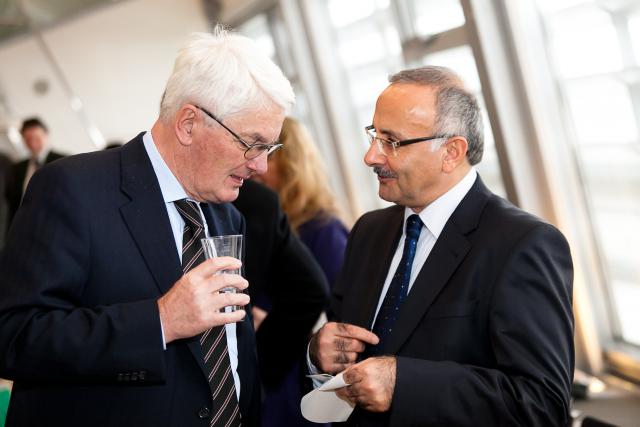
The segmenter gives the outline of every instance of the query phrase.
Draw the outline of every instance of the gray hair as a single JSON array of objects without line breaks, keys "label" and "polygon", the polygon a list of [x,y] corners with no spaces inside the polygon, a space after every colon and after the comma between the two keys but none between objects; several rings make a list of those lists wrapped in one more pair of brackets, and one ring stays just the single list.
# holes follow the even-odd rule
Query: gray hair
[{"label": "gray hair", "polygon": [[160,107],[160,118],[164,123],[169,123],[178,110],[186,103],[192,103],[206,108],[221,119],[228,116],[277,104],[287,114],[293,105],[295,98],[291,85],[280,69],[268,56],[264,54],[253,40],[243,36],[230,33],[221,25],[217,25],[212,33],[194,33],[180,51],[176,59],[173,71],[167,83]]},{"label": "gray hair", "polygon": [[434,66],[427,66],[419,68],[404,70],[390,76],[389,83],[411,83],[436,87],[436,108],[435,133],[453,136],[457,135],[465,137],[468,143],[467,158],[471,166],[481,162],[484,146],[484,136],[482,115],[475,96],[465,89],[463,82],[458,75],[446,67]]}]

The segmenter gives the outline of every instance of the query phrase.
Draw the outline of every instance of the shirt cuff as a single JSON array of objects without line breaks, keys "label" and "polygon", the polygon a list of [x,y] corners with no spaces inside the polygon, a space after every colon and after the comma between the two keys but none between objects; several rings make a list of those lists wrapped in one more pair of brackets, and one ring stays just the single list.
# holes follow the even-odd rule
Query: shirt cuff
[{"label": "shirt cuff", "polygon": [[[310,342],[308,343],[306,355],[307,367],[310,374],[313,375],[321,374],[320,370],[311,362],[310,358],[310,354],[309,350],[310,346]],[[317,388],[321,386],[321,385],[325,382],[314,378],[311,378],[313,385],[314,388]]]},{"label": "shirt cuff", "polygon": [[166,342],[163,325],[162,323],[162,319],[160,318],[159,317],[160,322],[161,334],[162,336],[163,350],[166,350]]}]

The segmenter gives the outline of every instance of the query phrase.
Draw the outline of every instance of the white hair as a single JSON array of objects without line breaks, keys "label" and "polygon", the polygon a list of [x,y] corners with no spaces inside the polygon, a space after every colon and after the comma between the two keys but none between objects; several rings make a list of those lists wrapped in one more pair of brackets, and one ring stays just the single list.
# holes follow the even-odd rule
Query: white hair
[{"label": "white hair", "polygon": [[293,105],[295,98],[291,84],[280,69],[259,47],[254,41],[246,37],[228,32],[223,26],[217,25],[212,33],[194,33],[179,53],[176,59],[173,71],[167,83],[160,107],[160,119],[166,123],[170,122],[175,114],[184,104],[189,103],[204,107],[221,119],[228,116],[275,105],[280,106],[286,115]]}]

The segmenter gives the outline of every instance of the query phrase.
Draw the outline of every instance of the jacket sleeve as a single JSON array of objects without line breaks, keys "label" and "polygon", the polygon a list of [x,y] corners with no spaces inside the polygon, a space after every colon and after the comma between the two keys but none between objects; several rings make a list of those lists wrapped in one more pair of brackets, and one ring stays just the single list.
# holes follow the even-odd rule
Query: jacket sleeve
[{"label": "jacket sleeve", "polygon": [[570,393],[574,365],[572,299],[573,268],[568,244],[562,235],[552,226],[541,224],[529,231],[514,247],[493,290],[489,311],[489,325],[492,351],[495,356],[495,368],[469,366],[447,361],[431,361],[397,357],[397,376],[390,416],[392,426],[446,425],[465,426],[489,425],[496,426],[564,426],[568,422]]},{"label": "jacket sleeve", "polygon": [[155,299],[100,306],[82,306],[83,293],[92,281],[91,266],[96,245],[105,244],[92,240],[91,210],[86,182],[56,162],[39,171],[32,179],[26,196],[9,233],[6,246],[0,258],[0,376],[19,381],[97,381],[116,382],[124,379],[161,380],[164,374],[164,361],[158,310]]},{"label": "jacket sleeve", "polygon": [[257,303],[270,312],[256,333],[258,357],[263,384],[267,387],[277,386],[303,354],[312,328],[325,306],[327,299],[327,282],[322,271],[307,248],[292,231],[287,218],[281,208],[277,194],[263,186],[250,181],[245,183],[235,204],[247,221],[246,258],[245,269],[253,304]]}]

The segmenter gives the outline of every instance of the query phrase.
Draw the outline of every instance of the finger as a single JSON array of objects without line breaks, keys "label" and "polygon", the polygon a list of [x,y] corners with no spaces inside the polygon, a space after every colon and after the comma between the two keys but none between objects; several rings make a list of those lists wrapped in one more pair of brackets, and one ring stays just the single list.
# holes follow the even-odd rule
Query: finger
[{"label": "finger", "polygon": [[329,365],[327,369],[325,371],[330,374],[335,375],[354,365],[352,363],[348,364],[338,364],[334,363]]},{"label": "finger", "polygon": [[235,270],[240,269],[242,265],[241,261],[235,258],[229,257],[217,257],[208,259],[203,262],[199,265],[191,270],[190,273],[194,272],[199,275],[205,277],[213,275],[219,271],[228,270]]},{"label": "finger", "polygon": [[346,369],[343,373],[343,378],[346,383],[354,386],[351,390],[358,390],[357,384],[363,380],[363,378],[359,371],[359,364],[355,364]]},{"label": "finger", "polygon": [[212,302],[210,305],[214,307],[221,308],[229,306],[244,306],[249,304],[250,300],[250,295],[242,293],[226,292],[220,292],[212,295]]},{"label": "finger", "polygon": [[232,312],[220,312],[216,313],[211,322],[210,327],[218,326],[226,324],[235,323],[242,321],[246,315],[246,311],[241,309],[240,310],[236,310]]},{"label": "finger", "polygon": [[355,352],[360,353],[365,350],[365,345],[363,342],[356,339],[344,338],[345,337],[336,336],[334,339],[334,345],[336,350],[343,352]]},{"label": "finger", "polygon": [[354,394],[353,390],[350,386],[346,386],[336,390],[336,395],[341,398],[349,401],[353,403],[356,403],[358,396]]},{"label": "finger", "polygon": [[358,354],[359,353],[353,352],[336,352],[334,356],[334,363],[338,364],[342,364],[351,365],[356,361]]},{"label": "finger", "polygon": [[336,331],[336,335],[347,338],[352,338],[357,339],[366,343],[374,345],[378,344],[379,340],[377,336],[370,331],[361,327],[355,325],[343,323],[336,323],[337,330]]},{"label": "finger", "polygon": [[213,276],[207,279],[210,286],[209,292],[217,292],[225,288],[234,288],[240,291],[245,290],[248,286],[248,281],[241,276],[236,274],[223,274],[219,275]]}]

